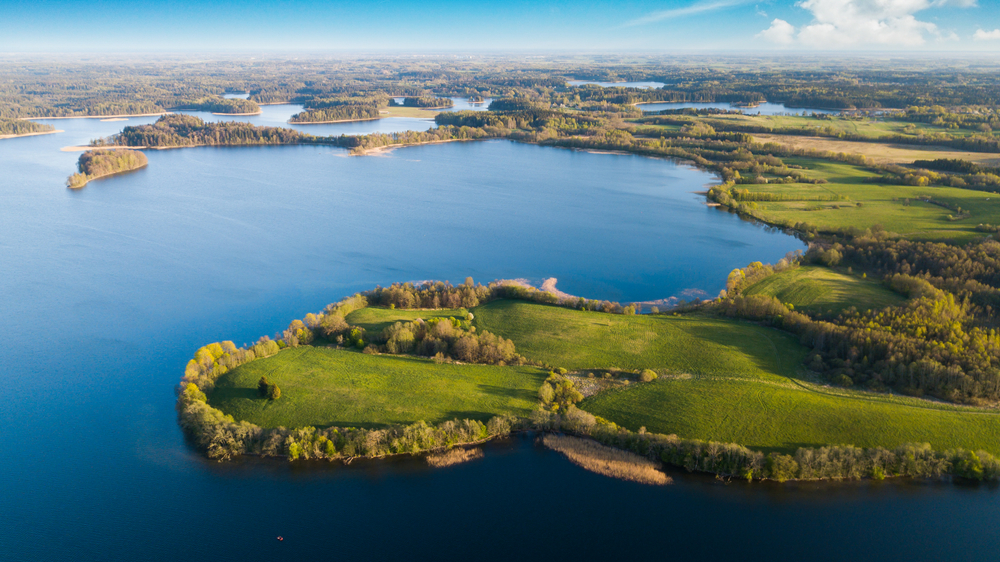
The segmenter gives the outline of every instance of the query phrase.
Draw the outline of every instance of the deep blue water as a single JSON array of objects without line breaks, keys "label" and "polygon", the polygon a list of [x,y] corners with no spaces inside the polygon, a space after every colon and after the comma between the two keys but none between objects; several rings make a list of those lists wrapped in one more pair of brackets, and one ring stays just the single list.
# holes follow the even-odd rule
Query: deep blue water
[{"label": "deep blue water", "polygon": [[738,110],[745,114],[776,115],[806,115],[814,113],[823,114],[837,114],[841,111],[812,108],[795,108],[787,107],[782,103],[776,103],[764,102],[755,107],[740,107],[724,102],[703,103],[699,102],[665,102],[663,103],[646,103],[638,105],[643,111],[649,113],[667,110],[686,109],[684,108]]},{"label": "deep blue water", "polygon": [[600,155],[504,142],[460,143],[397,150],[386,157],[348,157],[336,148],[312,147],[202,148],[148,152],[150,166],[142,171],[98,181],[77,192],[62,187],[79,154],[57,150],[115,132],[128,123],[91,120],[53,120],[66,133],[0,141],[0,436],[0,561],[178,560],[460,560],[652,558],[769,559],[987,560],[997,551],[1000,510],[996,489],[921,483],[862,483],[791,486],[729,484],[678,473],[674,486],[651,488],[592,475],[521,438],[487,447],[487,459],[434,472],[415,460],[339,465],[290,465],[279,461],[207,462],[189,448],[176,424],[173,388],[193,350],[211,340],[251,341],[352,292],[399,280],[558,276],[561,289],[595,298],[645,300],[697,289],[717,293],[730,269],[754,260],[772,261],[801,243],[706,206],[695,193],[712,176],[683,166],[634,156]]}]

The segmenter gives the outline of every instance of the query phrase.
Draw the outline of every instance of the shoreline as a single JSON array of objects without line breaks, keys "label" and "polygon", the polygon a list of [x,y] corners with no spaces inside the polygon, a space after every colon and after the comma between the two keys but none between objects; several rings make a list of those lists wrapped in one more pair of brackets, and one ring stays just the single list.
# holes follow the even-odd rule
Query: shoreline
[{"label": "shoreline", "polygon": [[399,148],[414,146],[451,143],[452,142],[464,142],[482,140],[486,139],[449,139],[445,140],[441,140],[416,143],[404,143],[389,145],[367,149],[357,152],[352,151],[351,156],[368,156],[373,155],[375,156],[389,153]]},{"label": "shoreline", "polygon": [[325,124],[333,124],[340,123],[357,122],[372,121],[382,119],[386,117],[380,117],[357,119],[336,120],[330,121],[287,121],[288,124],[300,125]]},{"label": "shoreline", "polygon": [[49,117],[22,117],[21,120],[38,120],[61,119],[125,119],[133,117],[161,116],[171,114],[174,112],[161,112],[159,113],[133,114],[107,115],[91,115],[71,116]]},{"label": "shoreline", "polygon": [[263,111],[259,111],[254,113],[222,113],[212,112],[211,115],[224,116],[252,116],[261,115]]},{"label": "shoreline", "polygon": [[79,186],[67,186],[67,189],[74,190],[78,190],[83,188],[87,186],[92,181],[127,173],[142,169],[148,167],[148,161],[147,163],[137,167],[126,170],[123,170],[107,174],[99,175],[100,176],[89,177],[85,183]]},{"label": "shoreline", "polygon": [[54,130],[52,131],[47,131],[28,133],[8,135],[0,135],[0,140],[17,138],[35,136],[53,134],[66,132],[63,130]]}]

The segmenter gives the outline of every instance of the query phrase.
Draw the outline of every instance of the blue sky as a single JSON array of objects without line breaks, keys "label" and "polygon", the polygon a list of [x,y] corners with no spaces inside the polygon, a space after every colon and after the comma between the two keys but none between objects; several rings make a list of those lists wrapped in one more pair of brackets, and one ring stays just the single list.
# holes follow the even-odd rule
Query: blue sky
[{"label": "blue sky", "polygon": [[722,51],[753,52],[769,50],[924,51],[966,51],[1000,53],[1000,0],[845,0],[753,1],[727,0],[661,1],[630,0],[615,2],[549,0],[488,2],[466,1],[417,2],[398,0],[359,2],[284,0],[260,3],[225,0],[111,1],[0,0],[0,52],[276,51],[408,51],[412,52],[473,51]]}]

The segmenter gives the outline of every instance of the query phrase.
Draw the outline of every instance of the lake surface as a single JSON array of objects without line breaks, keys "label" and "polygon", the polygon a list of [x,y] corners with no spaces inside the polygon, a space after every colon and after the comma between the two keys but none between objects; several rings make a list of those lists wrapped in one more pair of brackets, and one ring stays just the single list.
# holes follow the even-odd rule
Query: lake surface
[{"label": "lake surface", "polygon": [[694,102],[673,102],[669,103],[651,103],[638,105],[643,111],[649,113],[667,110],[673,110],[689,108],[700,109],[712,109],[737,110],[747,114],[774,115],[806,115],[814,113],[825,114],[839,114],[840,110],[835,110],[808,108],[790,108],[781,103],[764,102],[755,107],[741,107],[723,102],[702,103]]},{"label": "lake surface", "polygon": [[695,193],[712,176],[684,166],[632,156],[600,155],[497,141],[399,149],[386,157],[350,157],[329,147],[199,148],[148,152],[150,167],[70,191],[62,187],[79,154],[59,150],[155,117],[127,121],[52,120],[65,133],[0,141],[0,398],[0,432],[0,558],[5,561],[176,560],[378,560],[405,557],[417,560],[591,558],[664,556],[757,559],[990,559],[999,547],[1000,497],[996,489],[920,483],[860,483],[792,486],[730,484],[677,472],[675,485],[655,489],[595,476],[520,437],[488,447],[484,460],[433,472],[416,459],[350,465],[292,465],[278,461],[208,462],[190,449],[176,424],[173,389],[194,349],[214,340],[252,341],[352,292],[404,280],[556,276],[563,290],[596,298],[642,300],[697,290],[717,293],[730,269],[754,260],[773,261],[802,243],[706,206]]},{"label": "lake surface", "polygon": [[604,87],[619,87],[638,88],[651,89],[662,88],[666,83],[651,81],[639,81],[607,82],[580,80],[568,80],[567,84],[571,86],[594,85],[598,85]]}]

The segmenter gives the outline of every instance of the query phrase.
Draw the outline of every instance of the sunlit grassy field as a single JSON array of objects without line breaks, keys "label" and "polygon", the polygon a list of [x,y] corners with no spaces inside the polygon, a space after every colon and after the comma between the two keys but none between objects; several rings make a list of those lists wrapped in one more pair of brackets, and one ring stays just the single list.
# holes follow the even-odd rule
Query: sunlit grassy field
[{"label": "sunlit grassy field", "polygon": [[[752,191],[806,195],[832,194],[845,196],[848,200],[820,202],[812,201],[759,202],[757,211],[769,220],[780,221],[804,222],[824,230],[833,230],[843,227],[869,228],[879,223],[888,231],[904,235],[911,239],[965,242],[983,235],[974,229],[980,223],[997,224],[1000,220],[1000,194],[947,187],[923,187],[887,185],[865,181],[874,174],[854,165],[809,158],[787,158],[785,163],[804,166],[808,177],[827,180],[827,184],[768,184],[745,186]],[[926,197],[971,211],[971,216],[958,220],[948,218],[957,214],[953,210],[925,202]]]},{"label": "sunlit grassy field", "polygon": [[820,314],[836,314],[849,307],[855,307],[860,311],[881,309],[890,306],[896,306],[904,302],[905,298],[889,289],[879,281],[861,278],[861,275],[853,275],[818,266],[801,266],[772,275],[747,288],[743,293],[749,296],[762,295],[775,297],[784,303],[794,305],[796,310]]},{"label": "sunlit grassy field", "polygon": [[514,301],[498,301],[475,309],[477,325],[515,340],[519,352],[531,358],[571,369],[604,368],[653,368],[662,374],[660,380],[601,393],[578,404],[583,409],[634,430],[645,427],[648,431],[701,439],[740,443],[758,449],[792,451],[797,447],[836,444],[891,447],[908,442],[929,442],[937,448],[966,447],[1000,453],[1000,414],[903,397],[824,387],[805,381],[802,361],[807,351],[789,334],[740,322],[701,316],[621,316],[577,311]]},{"label": "sunlit grassy field", "polygon": [[634,430],[645,427],[648,431],[690,438],[739,443],[752,448],[790,452],[799,447],[817,447],[830,444],[848,444],[865,447],[892,447],[911,442],[927,442],[937,449],[959,447],[984,450],[1000,455],[1000,413],[937,405],[921,400],[853,392],[827,393],[823,387],[734,378],[695,377],[690,379],[663,379],[618,390],[610,390],[587,399],[579,404],[580,408]]},{"label": "sunlit grassy field", "polygon": [[791,376],[807,352],[790,334],[740,321],[721,319],[703,315],[618,315],[573,310],[518,301],[500,300],[474,309],[477,327],[513,340],[519,353],[530,359],[571,370],[616,368],[625,370],[664,369],[681,372],[738,376]]},{"label": "sunlit grassy field", "polygon": [[[537,392],[546,374],[537,368],[472,365],[437,364],[428,359],[410,357],[366,355],[359,352],[313,347],[300,347],[282,351],[271,357],[250,362],[222,376],[209,396],[210,404],[237,419],[249,421],[263,427],[337,426],[374,427],[423,421],[434,423],[456,418],[486,420],[498,414],[527,415],[537,403]],[[274,402],[257,396],[257,383],[262,375],[281,389],[281,397]]]}]

